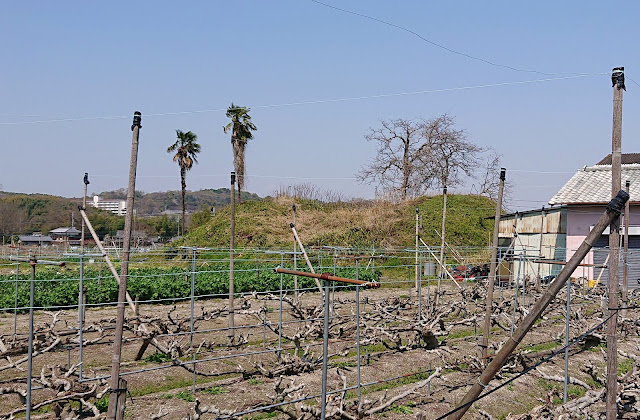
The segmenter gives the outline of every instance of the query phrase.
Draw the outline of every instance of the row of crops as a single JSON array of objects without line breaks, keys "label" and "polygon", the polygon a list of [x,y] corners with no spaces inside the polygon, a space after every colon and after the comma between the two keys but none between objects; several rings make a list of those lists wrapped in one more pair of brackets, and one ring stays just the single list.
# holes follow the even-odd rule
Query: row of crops
[{"label": "row of crops", "polygon": [[[130,268],[127,289],[132,297],[144,301],[160,301],[167,303],[190,297],[192,270],[184,266],[174,266]],[[36,272],[34,303],[36,307],[47,308],[73,306],[78,304],[79,273],[77,268],[62,270],[46,269],[42,268]],[[234,267],[235,293],[275,291],[280,289],[280,274],[274,272],[273,267],[257,266],[255,262],[237,262]],[[214,262],[195,268],[195,295],[202,298],[228,294],[229,276],[229,267],[227,262]],[[84,271],[83,284],[87,288],[86,299],[89,305],[117,302],[118,284],[110,272],[100,271],[88,266]],[[12,273],[0,275],[0,309],[9,310],[15,308],[16,290],[17,285],[17,308],[26,308],[29,303],[30,274],[28,269],[22,269],[16,282],[16,275]],[[367,281],[378,281],[382,273],[377,269],[359,269],[359,279]],[[356,278],[356,270],[352,267],[336,267],[336,275],[351,278]],[[312,278],[298,277],[298,288],[315,288],[315,282]],[[283,288],[290,291],[294,288],[293,276],[283,275]]]}]

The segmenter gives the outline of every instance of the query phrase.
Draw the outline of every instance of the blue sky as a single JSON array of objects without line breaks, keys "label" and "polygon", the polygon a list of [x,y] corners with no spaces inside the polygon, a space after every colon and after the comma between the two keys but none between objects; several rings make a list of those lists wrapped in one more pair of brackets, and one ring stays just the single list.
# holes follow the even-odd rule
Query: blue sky
[{"label": "blue sky", "polygon": [[[639,2],[623,2],[460,2],[329,0],[324,2],[402,26],[448,48],[525,71],[516,71],[474,60],[429,44],[409,32],[306,0],[246,1],[240,2],[5,2],[1,3],[0,134],[2,153],[0,181],[5,191],[38,192],[70,196],[81,196],[83,172],[90,172],[90,191],[96,192],[125,187],[129,157],[131,117],[135,109],[143,112],[137,188],[147,192],[180,188],[179,172],[165,148],[175,139],[175,129],[195,131],[203,147],[198,164],[187,176],[188,189],[226,187],[232,167],[230,139],[221,129],[227,121],[224,110],[231,102],[252,108],[251,116],[259,129],[247,152],[248,190],[264,195],[289,184],[308,182],[352,196],[372,197],[373,187],[360,185],[352,179],[358,168],[374,156],[375,147],[362,136],[382,119],[433,117],[449,112],[475,143],[500,150],[513,185],[513,208],[531,208],[543,205],[577,168],[594,163],[610,152],[612,109],[611,68],[626,67],[628,91],[624,100],[623,152],[638,152],[638,99],[640,76],[640,60],[637,50]],[[372,96],[561,78],[580,73],[603,75],[460,90],[381,97]],[[327,100],[356,97],[369,99],[334,101]]]}]

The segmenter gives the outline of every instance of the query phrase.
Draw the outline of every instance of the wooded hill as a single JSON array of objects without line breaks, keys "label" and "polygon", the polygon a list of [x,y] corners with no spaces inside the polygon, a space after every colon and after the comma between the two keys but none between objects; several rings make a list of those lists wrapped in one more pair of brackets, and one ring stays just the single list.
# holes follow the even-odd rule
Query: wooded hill
[{"label": "wooded hill", "polygon": [[[79,227],[81,223],[81,216],[78,210],[78,205],[81,204],[81,199],[73,199],[43,194],[26,194],[6,192],[0,192],[0,234],[7,238],[11,235],[25,234],[36,232],[48,233],[52,229],[71,226],[72,220],[72,213],[75,220],[75,226]],[[87,212],[98,235],[102,236],[108,233],[113,234],[124,226],[124,218],[89,206]]]},{"label": "wooded hill", "polygon": [[[304,244],[358,247],[415,246],[415,221],[416,207],[419,207],[422,217],[423,232],[421,236],[428,245],[440,245],[438,233],[441,228],[443,196],[432,196],[396,203],[377,201],[358,201],[334,203],[321,203],[317,201],[296,199],[297,213],[296,226]],[[292,206],[294,199],[286,197],[279,197],[250,202],[243,202],[236,208],[236,246],[241,247],[292,247],[292,233],[289,226],[292,220]],[[493,222],[484,218],[495,213],[495,203],[486,197],[471,195],[448,195],[446,237],[451,246],[486,246],[490,244]],[[229,207],[222,208],[206,223],[195,229],[174,245],[229,247],[230,223]]]},{"label": "wooded hill", "polygon": [[[81,203],[81,198],[68,198],[43,194],[26,194],[0,191],[0,235],[7,237],[11,235],[26,234],[39,231],[45,234],[54,228],[71,226],[73,212],[76,228],[81,225],[81,217],[76,207]],[[147,231],[150,235],[168,238],[176,235],[178,231],[178,222],[174,218],[160,215],[165,210],[181,211],[181,191],[167,191],[150,193],[136,192],[135,207],[137,212],[136,229]],[[226,188],[186,191],[186,207],[188,212],[215,207],[222,207],[230,203],[230,190]],[[102,237],[106,234],[114,235],[118,229],[123,229],[124,217],[115,215],[109,212],[99,210],[88,204],[88,214],[99,236]],[[119,199],[126,200],[126,190],[120,190],[104,192],[98,195],[104,200]],[[252,193],[242,192],[242,200],[260,200],[259,195]]]},{"label": "wooded hill", "polygon": [[[156,192],[146,193],[140,191],[136,191],[135,200],[135,207],[138,215],[157,215],[167,210],[181,210],[181,191]],[[185,200],[186,211],[190,213],[200,210],[206,207],[222,207],[230,203],[230,192],[229,188],[220,188],[218,189],[205,189],[197,191],[186,191]],[[98,195],[104,200],[111,200],[115,199],[126,200],[126,189],[119,189],[119,190],[103,192]],[[242,201],[260,200],[261,199],[257,194],[242,191]]]}]

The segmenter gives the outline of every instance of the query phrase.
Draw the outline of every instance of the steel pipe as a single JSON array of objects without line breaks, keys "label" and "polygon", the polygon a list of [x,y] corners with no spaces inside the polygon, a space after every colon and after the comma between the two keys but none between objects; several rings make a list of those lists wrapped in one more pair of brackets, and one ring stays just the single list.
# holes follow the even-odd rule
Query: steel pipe
[{"label": "steel pipe", "polygon": [[376,282],[368,282],[360,280],[345,278],[336,276],[326,273],[319,274],[286,269],[279,267],[277,267],[273,270],[278,273],[288,274],[306,277],[331,281],[338,282],[360,285],[369,288],[379,288],[380,284]]}]

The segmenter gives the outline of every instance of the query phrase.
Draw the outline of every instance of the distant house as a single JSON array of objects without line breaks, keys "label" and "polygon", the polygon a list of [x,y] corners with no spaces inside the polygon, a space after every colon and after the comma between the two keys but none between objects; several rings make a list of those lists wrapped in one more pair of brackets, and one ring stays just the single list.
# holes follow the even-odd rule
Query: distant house
[{"label": "distant house", "polygon": [[126,215],[126,201],[122,200],[101,200],[99,196],[96,195],[90,204],[97,208],[108,211],[121,216]]},{"label": "distant house", "polygon": [[[516,255],[524,253],[535,258],[557,261],[568,261],[583,241],[604,212],[607,204],[611,198],[611,155],[608,155],[595,165],[585,167],[577,172],[548,202],[553,207],[510,214],[501,217],[500,230],[503,245],[514,242],[513,248]],[[640,278],[640,153],[622,154],[622,166],[621,170],[622,188],[625,188],[626,181],[630,181],[629,244],[629,284],[637,285],[636,280]],[[608,236],[609,232],[608,228],[582,263],[586,264],[603,265],[608,261]],[[579,267],[574,273],[574,277],[597,278],[606,283],[608,279],[608,270],[595,267]],[[537,264],[523,263],[514,263],[513,272],[518,271],[533,278],[538,274],[533,272]],[[542,270],[541,275],[558,273],[562,265],[550,265]],[[624,233],[623,225],[620,233]]]},{"label": "distant house", "polygon": [[[157,241],[157,238],[151,237],[144,231],[137,230],[132,231],[131,242],[132,246],[137,247],[143,246],[150,245]],[[124,243],[124,230],[118,230],[113,240],[113,244],[116,246],[122,247]]]},{"label": "distant house", "polygon": [[62,227],[50,231],[49,236],[55,241],[60,241],[79,240],[82,232],[74,227]]},{"label": "distant house", "polygon": [[[57,243],[64,243],[73,246],[77,246],[81,245],[81,231],[74,227],[62,227],[53,230],[49,232],[49,236]],[[85,233],[85,245],[93,243],[93,239],[90,233],[87,230]]]},{"label": "distant house", "polygon": [[53,244],[53,239],[47,235],[43,235],[39,232],[35,232],[30,235],[19,235],[19,241],[22,245],[29,246],[48,246]]}]

